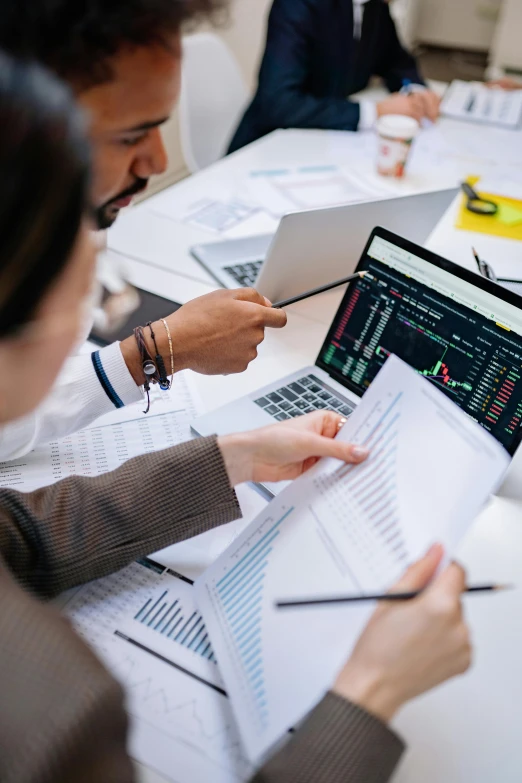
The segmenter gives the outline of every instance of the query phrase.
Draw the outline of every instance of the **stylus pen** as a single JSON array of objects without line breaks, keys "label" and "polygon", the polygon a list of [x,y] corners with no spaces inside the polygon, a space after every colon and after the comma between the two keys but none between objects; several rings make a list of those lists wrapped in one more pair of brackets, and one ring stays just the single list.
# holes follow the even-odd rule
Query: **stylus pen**
[{"label": "stylus pen", "polygon": [[[349,603],[373,601],[405,601],[413,599],[420,595],[423,591],[411,591],[407,592],[395,592],[380,594],[361,594],[323,598],[290,600],[279,601],[275,603],[276,608],[287,608],[326,605],[345,603]],[[488,585],[479,585],[467,587],[464,592],[468,593],[491,592],[513,589],[513,585],[495,584]]]},{"label": "stylus pen", "polygon": [[321,293],[350,282],[356,279],[362,279],[367,274],[364,270],[344,278],[305,292],[282,301],[272,304],[272,308],[282,308]]}]

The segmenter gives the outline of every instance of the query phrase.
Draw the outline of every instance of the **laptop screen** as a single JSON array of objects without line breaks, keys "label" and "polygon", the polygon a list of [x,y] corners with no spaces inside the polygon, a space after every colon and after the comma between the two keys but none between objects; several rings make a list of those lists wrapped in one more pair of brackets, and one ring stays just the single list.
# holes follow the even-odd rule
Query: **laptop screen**
[{"label": "laptop screen", "polygon": [[391,234],[378,228],[366,249],[357,271],[367,270],[368,275],[350,286],[337,313],[316,363],[357,395],[362,395],[390,354],[396,354],[442,390],[474,419],[493,434],[512,455],[522,434],[522,311],[516,305],[518,297],[508,292],[495,296],[494,292],[498,287],[457,266],[421,249],[407,242],[395,243]]}]

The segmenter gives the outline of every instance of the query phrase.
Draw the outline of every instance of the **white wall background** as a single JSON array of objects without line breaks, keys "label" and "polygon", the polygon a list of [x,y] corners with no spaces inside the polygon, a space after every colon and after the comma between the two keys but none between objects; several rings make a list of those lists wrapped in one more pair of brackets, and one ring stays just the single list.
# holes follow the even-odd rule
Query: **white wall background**
[{"label": "white wall background", "polygon": [[491,61],[494,66],[522,70],[522,0],[504,0],[499,20],[492,43]]},{"label": "white wall background", "polygon": [[472,50],[481,50],[488,49],[493,39],[499,11],[501,6],[501,0],[420,0],[418,26],[416,36],[419,41],[444,46],[460,47]]}]

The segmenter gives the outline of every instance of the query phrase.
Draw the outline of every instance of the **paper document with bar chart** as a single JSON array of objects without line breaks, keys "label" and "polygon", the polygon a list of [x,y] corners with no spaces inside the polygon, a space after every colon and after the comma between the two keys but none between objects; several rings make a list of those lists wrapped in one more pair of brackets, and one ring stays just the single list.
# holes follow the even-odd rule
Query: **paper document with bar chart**
[{"label": "paper document with bar chart", "polygon": [[196,595],[249,758],[257,762],[292,727],[296,725],[328,690],[374,607],[368,604],[277,610],[274,605],[278,600],[380,591],[389,587],[412,560],[422,555],[430,544],[438,540],[450,554],[503,477],[510,458],[497,441],[419,374],[393,355],[386,363],[338,437],[370,448],[370,458],[359,466],[349,466],[332,459],[324,460],[276,497],[196,583]]}]

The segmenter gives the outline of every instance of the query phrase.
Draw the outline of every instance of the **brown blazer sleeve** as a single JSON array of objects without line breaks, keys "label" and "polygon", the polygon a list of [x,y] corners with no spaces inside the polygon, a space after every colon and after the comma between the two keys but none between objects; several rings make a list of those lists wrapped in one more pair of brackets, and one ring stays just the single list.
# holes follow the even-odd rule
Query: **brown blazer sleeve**
[{"label": "brown blazer sleeve", "polygon": [[[1,492],[0,502],[0,782],[11,783],[131,783],[134,773],[126,751],[127,724],[122,690],[60,614],[22,588],[47,597],[66,588],[116,570],[137,557],[237,517],[241,513],[214,438],[196,440],[173,449],[131,460],[117,471],[94,479],[72,478],[34,493]],[[253,778],[253,783],[381,783],[388,780],[403,748],[398,739],[382,724],[358,708],[330,693],[313,711],[288,745],[273,757]]]},{"label": "brown blazer sleeve", "polygon": [[111,573],[138,558],[241,516],[241,511],[234,491],[230,486],[224,463],[215,437],[193,440],[170,449],[131,459],[117,470],[95,478],[72,477],[28,494],[5,490],[0,492],[0,553],[9,569],[22,584],[41,596],[50,597],[70,587]]},{"label": "brown blazer sleeve", "polygon": [[334,693],[328,693],[309,715],[302,725],[285,747],[273,756],[253,778],[252,783],[386,783],[392,775],[404,749],[402,741],[385,724],[356,705],[349,702]]},{"label": "brown blazer sleeve", "polygon": [[127,721],[122,690],[55,607],[44,604],[22,589],[7,571],[0,556],[0,782],[5,783],[127,783],[133,780],[132,765],[126,751]]}]

